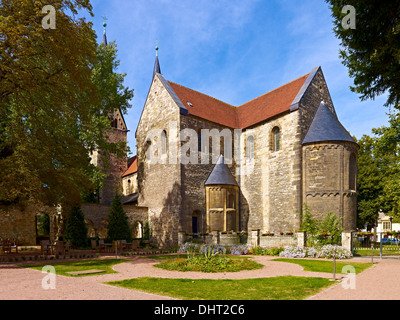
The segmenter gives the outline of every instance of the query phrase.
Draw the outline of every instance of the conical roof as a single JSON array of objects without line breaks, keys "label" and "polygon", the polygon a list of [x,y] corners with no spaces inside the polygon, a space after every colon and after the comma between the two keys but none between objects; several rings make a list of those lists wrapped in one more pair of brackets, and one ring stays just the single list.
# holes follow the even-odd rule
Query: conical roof
[{"label": "conical roof", "polygon": [[159,60],[157,55],[156,58],[154,68],[153,77],[156,73],[160,74],[161,74],[161,72]]},{"label": "conical roof", "polygon": [[234,177],[231,172],[229,168],[224,162],[224,158],[221,154],[213,170],[209,176],[205,183],[206,187],[208,185],[231,185],[238,186],[236,179]]},{"label": "conical roof", "polygon": [[355,141],[324,102],[321,103],[316,113],[313,121],[302,143],[304,144],[327,141],[344,141],[356,143]]}]

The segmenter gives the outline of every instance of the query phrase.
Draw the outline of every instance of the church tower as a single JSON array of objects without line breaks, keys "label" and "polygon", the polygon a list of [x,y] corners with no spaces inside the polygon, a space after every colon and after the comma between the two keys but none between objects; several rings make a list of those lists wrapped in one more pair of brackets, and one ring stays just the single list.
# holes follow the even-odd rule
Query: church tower
[{"label": "church tower", "polygon": [[[101,204],[110,204],[112,201],[117,191],[122,195],[122,187],[121,176],[127,169],[127,157],[121,158],[113,154],[108,157],[108,165],[105,165],[102,159],[102,154],[101,150],[96,150],[92,156],[92,163],[98,167],[103,168],[103,173],[107,176],[103,183],[103,187],[99,190],[98,201]],[[113,114],[109,114],[110,127],[106,134],[108,141],[114,143],[118,143],[122,142],[127,144],[127,135],[128,131],[126,123],[121,110],[115,109]],[[104,21],[103,25],[104,29],[102,46],[108,46],[106,31],[107,24]]]},{"label": "church tower", "polygon": [[359,146],[342,125],[325,103],[321,102],[310,127],[302,143],[303,147],[303,198],[310,210],[317,218],[322,219],[327,212],[333,212],[339,218],[343,218],[342,227],[345,231],[352,231],[356,229],[356,203],[357,157]]}]

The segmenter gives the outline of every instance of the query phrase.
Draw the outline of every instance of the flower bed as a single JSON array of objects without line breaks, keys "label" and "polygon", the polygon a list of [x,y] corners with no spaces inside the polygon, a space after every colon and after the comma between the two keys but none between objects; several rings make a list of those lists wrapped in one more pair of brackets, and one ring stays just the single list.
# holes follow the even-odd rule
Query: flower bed
[{"label": "flower bed", "polygon": [[330,259],[334,257],[334,255],[336,259],[347,259],[352,257],[352,253],[344,247],[333,245],[325,245],[320,248],[310,247],[300,248],[302,247],[289,246],[285,247],[285,250],[280,253],[280,257],[295,258],[304,258],[308,257],[315,258],[325,258]]}]

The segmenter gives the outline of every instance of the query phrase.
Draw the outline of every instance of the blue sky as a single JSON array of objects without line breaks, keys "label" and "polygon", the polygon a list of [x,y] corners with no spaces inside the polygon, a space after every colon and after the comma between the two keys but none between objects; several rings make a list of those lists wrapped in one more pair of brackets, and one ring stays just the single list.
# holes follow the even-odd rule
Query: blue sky
[{"label": "blue sky", "polygon": [[340,121],[352,134],[359,138],[364,134],[371,134],[371,128],[387,125],[387,108],[382,107],[386,100],[385,96],[362,102],[356,93],[352,93],[349,88],[353,83],[346,68],[339,59],[338,52],[340,43],[333,33],[333,25],[328,6],[323,0],[278,0],[272,1],[258,0],[91,0],[95,17],[91,18],[100,42],[103,34],[102,16],[107,16],[107,36],[109,41],[116,41],[118,49],[118,58],[121,62],[118,72],[127,73],[125,85],[136,90],[132,102],[133,106],[125,117],[129,129],[128,140],[132,153],[136,153],[135,140],[135,132],[151,82],[155,56],[155,40],[159,42],[159,56],[162,74],[169,80],[209,95],[236,106],[240,105],[301,76],[310,72],[314,67],[321,66]]}]

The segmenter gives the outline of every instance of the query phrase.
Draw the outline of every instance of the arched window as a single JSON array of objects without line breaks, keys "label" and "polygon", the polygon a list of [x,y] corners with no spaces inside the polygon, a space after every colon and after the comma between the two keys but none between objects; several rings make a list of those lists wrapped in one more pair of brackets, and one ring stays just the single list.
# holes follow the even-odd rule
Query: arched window
[{"label": "arched window", "polygon": [[126,191],[127,195],[128,195],[132,193],[132,187],[131,180],[128,180],[127,183],[127,193]]},{"label": "arched window", "polygon": [[117,119],[114,119],[111,123],[111,127],[114,128],[118,128],[118,123]]},{"label": "arched window", "polygon": [[246,157],[251,160],[252,159],[254,159],[254,137],[253,135],[249,135],[246,139]]},{"label": "arched window", "polygon": [[167,149],[167,133],[164,129],[161,134],[161,147],[162,155],[167,155],[168,150]]},{"label": "arched window", "polygon": [[278,127],[274,127],[272,131],[272,151],[277,151],[281,150],[281,133],[279,128]]},{"label": "arched window", "polygon": [[201,130],[199,130],[198,133],[198,152],[202,152],[202,137]]},{"label": "arched window", "polygon": [[353,152],[350,156],[349,161],[349,189],[354,191],[356,190],[357,170],[357,161],[356,156]]}]

